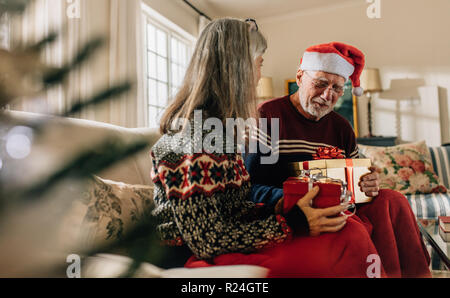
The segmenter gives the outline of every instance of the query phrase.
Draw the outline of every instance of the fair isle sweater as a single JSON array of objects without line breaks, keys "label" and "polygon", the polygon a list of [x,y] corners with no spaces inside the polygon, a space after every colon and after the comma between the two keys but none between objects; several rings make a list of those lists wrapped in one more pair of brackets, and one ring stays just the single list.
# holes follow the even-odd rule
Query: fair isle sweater
[{"label": "fair isle sweater", "polygon": [[190,148],[192,153],[193,144],[186,144],[178,134],[171,135],[165,134],[152,148],[151,155],[153,164],[152,177],[155,187],[154,199],[156,206],[153,213],[159,224],[157,229],[163,242],[169,245],[187,245],[198,259],[209,259],[222,254],[237,252],[248,253],[286,241],[294,232],[299,233],[298,228],[304,228],[306,219],[298,207],[285,216],[275,215],[268,209],[249,201],[251,186],[250,177],[245,167],[242,156],[238,154],[220,153],[211,154],[206,152],[185,154],[182,149]]}]

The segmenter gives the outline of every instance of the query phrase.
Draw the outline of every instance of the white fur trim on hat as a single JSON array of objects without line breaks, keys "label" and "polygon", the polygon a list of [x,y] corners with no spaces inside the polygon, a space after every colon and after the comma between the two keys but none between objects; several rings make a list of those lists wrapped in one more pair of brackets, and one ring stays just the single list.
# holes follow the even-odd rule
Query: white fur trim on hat
[{"label": "white fur trim on hat", "polygon": [[353,94],[356,96],[362,96],[364,92],[364,89],[361,87],[357,87],[353,88]]},{"label": "white fur trim on hat", "polygon": [[339,75],[343,77],[347,80],[354,73],[355,67],[341,56],[335,53],[305,52],[303,56],[302,63],[300,69],[304,70],[317,71],[321,71]]}]

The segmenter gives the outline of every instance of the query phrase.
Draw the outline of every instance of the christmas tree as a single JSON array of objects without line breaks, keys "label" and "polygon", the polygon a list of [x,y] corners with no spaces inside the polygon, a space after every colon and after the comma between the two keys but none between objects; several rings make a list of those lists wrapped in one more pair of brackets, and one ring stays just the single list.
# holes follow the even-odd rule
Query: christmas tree
[{"label": "christmas tree", "polygon": [[[52,210],[63,209],[76,199],[91,177],[95,174],[148,147],[148,140],[138,139],[128,142],[108,136],[92,149],[83,150],[72,156],[67,156],[67,161],[60,167],[42,175],[41,179],[26,183],[20,183],[20,171],[26,171],[26,166],[8,150],[10,144],[19,144],[18,154],[25,150],[32,150],[34,143],[38,142],[54,124],[53,117],[72,117],[84,109],[95,107],[107,101],[116,100],[124,93],[130,91],[133,86],[132,81],[125,81],[106,88],[89,98],[76,99],[74,105],[65,107],[63,112],[53,115],[45,120],[29,122],[17,121],[8,115],[8,106],[19,100],[26,100],[45,93],[49,89],[62,84],[69,84],[68,75],[90,60],[94,53],[106,42],[103,37],[94,38],[82,46],[73,58],[62,66],[57,68],[48,65],[41,60],[43,50],[54,43],[59,38],[63,38],[59,32],[52,32],[35,44],[13,46],[8,50],[0,48],[0,276],[9,277],[10,270],[15,266],[16,277],[27,277],[31,276],[46,277],[62,276],[62,266],[60,256],[69,252],[61,251],[49,255],[48,248],[54,246],[56,236],[48,232],[57,218]],[[131,276],[141,262],[147,261],[152,262],[161,255],[151,247],[158,247],[158,241],[151,231],[155,231],[152,217],[146,217],[132,231],[113,244],[82,253],[84,257],[111,250],[117,247],[127,246],[134,261],[126,275]],[[31,1],[27,0],[0,0],[0,18],[6,15],[19,15],[23,13]],[[30,254],[20,254],[25,247]]]}]

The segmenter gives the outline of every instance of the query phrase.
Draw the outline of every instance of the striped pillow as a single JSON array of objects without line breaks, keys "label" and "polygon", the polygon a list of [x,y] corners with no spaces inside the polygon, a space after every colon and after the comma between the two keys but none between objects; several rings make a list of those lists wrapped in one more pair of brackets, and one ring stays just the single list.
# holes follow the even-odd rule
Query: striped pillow
[{"label": "striped pillow", "polygon": [[432,160],[433,167],[438,176],[447,189],[450,189],[450,147],[446,147],[440,146],[442,147],[437,147],[429,148]]}]

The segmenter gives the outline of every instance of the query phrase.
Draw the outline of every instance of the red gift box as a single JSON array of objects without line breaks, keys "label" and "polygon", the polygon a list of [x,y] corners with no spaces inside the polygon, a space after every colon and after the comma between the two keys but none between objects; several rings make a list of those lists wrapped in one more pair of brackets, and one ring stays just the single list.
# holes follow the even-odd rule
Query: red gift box
[{"label": "red gift box", "polygon": [[369,167],[371,166],[371,159],[328,159],[324,160],[316,160],[290,163],[292,176],[303,176],[304,170],[308,171],[311,176],[319,174],[331,178],[347,182],[347,188],[352,194],[352,203],[365,203],[369,202],[373,199],[366,196],[357,185],[363,175],[370,173]]},{"label": "red gift box", "polygon": [[309,178],[303,177],[291,177],[286,180],[283,184],[284,200],[283,210],[286,214],[309,190],[312,187],[319,186],[320,190],[317,196],[313,200],[312,208],[326,208],[334,206],[341,204],[342,199],[342,195],[343,189],[342,184],[333,182],[313,182],[311,186],[310,185]]}]

